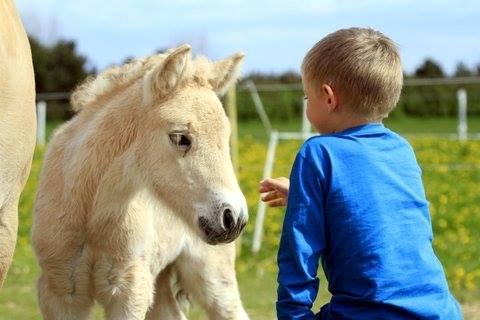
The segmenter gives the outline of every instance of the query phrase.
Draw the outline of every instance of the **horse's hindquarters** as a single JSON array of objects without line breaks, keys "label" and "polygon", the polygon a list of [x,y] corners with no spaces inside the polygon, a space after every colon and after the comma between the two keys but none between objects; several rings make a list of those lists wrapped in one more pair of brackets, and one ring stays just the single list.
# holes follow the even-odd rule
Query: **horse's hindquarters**
[{"label": "horse's hindquarters", "polygon": [[34,77],[30,50],[25,31],[12,1],[8,0],[0,2],[0,30],[6,30],[10,32],[0,32],[0,168],[0,288],[1,288],[13,255],[16,239],[18,220],[18,200],[29,174],[35,142],[36,125],[35,120],[35,98]]}]

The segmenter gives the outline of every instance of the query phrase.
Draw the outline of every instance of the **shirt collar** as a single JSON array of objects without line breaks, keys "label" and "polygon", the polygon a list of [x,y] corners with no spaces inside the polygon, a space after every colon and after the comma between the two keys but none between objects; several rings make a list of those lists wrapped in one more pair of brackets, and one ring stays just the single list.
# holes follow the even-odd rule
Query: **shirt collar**
[{"label": "shirt collar", "polygon": [[378,122],[369,122],[371,123],[367,123],[359,125],[354,127],[348,128],[342,131],[333,134],[341,135],[355,133],[374,133],[381,132],[385,131],[385,128],[383,124]]}]

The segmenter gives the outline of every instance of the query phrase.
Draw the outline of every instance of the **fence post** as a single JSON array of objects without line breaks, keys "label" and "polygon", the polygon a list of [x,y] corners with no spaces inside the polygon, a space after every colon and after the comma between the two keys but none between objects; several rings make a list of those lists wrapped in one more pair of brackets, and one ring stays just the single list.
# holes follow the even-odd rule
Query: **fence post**
[{"label": "fence post", "polygon": [[272,131],[272,126],[269,119],[262,102],[257,89],[253,81],[250,80],[246,82],[246,85],[248,89],[249,90],[254,103],[255,107],[263,125],[266,131],[267,135],[270,135]]},{"label": "fence post", "polygon": [[[226,100],[226,110],[230,123],[231,131],[230,146],[232,163],[234,168],[235,173],[238,179],[239,158],[238,145],[238,122],[237,117],[236,94],[236,86],[234,85],[227,91]],[[236,254],[240,256],[242,240],[240,235],[235,243],[236,249]]]},{"label": "fence post", "polygon": [[463,141],[467,140],[468,136],[467,113],[467,94],[465,89],[464,88],[460,88],[457,92],[458,112],[458,140]]},{"label": "fence post", "polygon": [[37,103],[37,145],[41,146],[45,145],[46,137],[46,109],[47,105],[45,101],[40,101],[38,102]]},{"label": "fence post", "polygon": [[238,157],[239,157],[238,150],[238,122],[237,117],[236,94],[236,88],[234,84],[227,93],[226,98],[226,104],[227,114],[230,122],[231,132],[231,137],[230,141],[232,162],[235,170],[235,173],[238,174],[238,162],[239,164]]},{"label": "fence post", "polygon": [[[262,236],[263,236],[264,221],[266,210],[266,204],[260,198],[258,206],[253,238],[252,249],[251,249],[253,253],[258,253],[261,247]],[[275,158],[275,152],[278,144],[279,138],[279,133],[275,130],[271,132],[270,137],[269,143],[267,151],[267,155],[263,175],[263,180],[267,178],[271,177]]]}]

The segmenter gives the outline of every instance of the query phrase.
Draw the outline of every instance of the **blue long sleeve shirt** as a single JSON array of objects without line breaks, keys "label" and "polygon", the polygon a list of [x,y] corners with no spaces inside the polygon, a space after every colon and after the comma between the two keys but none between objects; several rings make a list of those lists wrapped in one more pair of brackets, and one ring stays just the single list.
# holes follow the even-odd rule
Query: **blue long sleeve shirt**
[{"label": "blue long sleeve shirt", "polygon": [[[289,196],[278,255],[279,270],[277,311],[278,319],[389,319],[439,319],[450,320],[463,319],[460,307],[449,291],[443,269],[432,248],[432,231],[429,212],[421,177],[421,172],[412,149],[406,140],[378,123],[372,123],[348,129],[339,133],[314,137],[306,141],[298,153],[291,172]],[[311,309],[317,294],[319,283],[317,272],[320,260],[328,282],[328,288],[332,295],[331,301],[316,314]]]}]

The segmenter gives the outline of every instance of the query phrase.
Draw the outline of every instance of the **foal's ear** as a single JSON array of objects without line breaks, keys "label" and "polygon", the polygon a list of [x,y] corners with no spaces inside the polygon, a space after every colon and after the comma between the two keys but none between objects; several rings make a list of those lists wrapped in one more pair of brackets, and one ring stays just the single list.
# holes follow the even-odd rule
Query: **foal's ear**
[{"label": "foal's ear", "polygon": [[213,67],[213,78],[209,80],[209,81],[212,86],[214,91],[220,96],[224,94],[237,79],[239,77],[241,64],[245,55],[240,52],[238,52],[225,59],[214,62]]},{"label": "foal's ear", "polygon": [[146,76],[144,87],[144,98],[146,102],[150,102],[154,99],[163,97],[172,91],[182,80],[189,61],[190,61],[191,47],[186,44],[178,47],[168,54],[168,56]]}]

